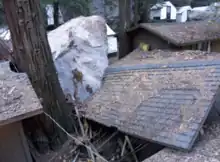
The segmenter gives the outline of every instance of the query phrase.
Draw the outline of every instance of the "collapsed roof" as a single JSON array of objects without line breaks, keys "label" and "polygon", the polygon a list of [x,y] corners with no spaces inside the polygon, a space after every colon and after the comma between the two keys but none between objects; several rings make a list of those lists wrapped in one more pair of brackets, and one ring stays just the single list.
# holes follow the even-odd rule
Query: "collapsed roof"
[{"label": "collapsed roof", "polygon": [[[220,81],[220,59],[204,60],[200,57],[201,59],[198,58],[186,61],[171,59],[172,61],[168,63],[156,63],[129,65],[128,62],[123,62],[128,65],[113,65],[106,70],[106,75],[103,82],[102,88],[87,101],[87,108],[85,108],[85,117],[110,127],[116,127],[121,131],[138,137],[147,140],[167,146],[186,150],[190,150],[193,145],[201,127],[205,121],[215,99],[215,93],[217,92]],[[170,52],[170,57],[176,57],[176,53]]]}]

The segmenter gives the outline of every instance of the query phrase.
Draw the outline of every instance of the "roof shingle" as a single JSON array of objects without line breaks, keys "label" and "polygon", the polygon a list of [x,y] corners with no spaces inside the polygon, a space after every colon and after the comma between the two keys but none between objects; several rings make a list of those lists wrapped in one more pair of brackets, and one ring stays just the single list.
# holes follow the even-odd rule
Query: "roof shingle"
[{"label": "roof shingle", "polygon": [[220,121],[218,120],[213,123],[207,128],[205,129],[205,133],[198,142],[195,146],[191,152],[181,152],[176,150],[172,150],[167,148],[164,149],[147,159],[142,162],[162,162],[160,161],[167,162],[175,161],[182,162],[205,162],[203,161],[212,162],[219,162],[220,160],[220,133]]},{"label": "roof shingle", "polygon": [[[142,28],[147,30],[164,39],[176,45],[181,46],[193,44],[199,42],[213,40],[220,39],[220,24],[212,22],[204,21],[198,21],[194,22],[176,23],[164,23],[166,24],[160,23],[143,23],[138,26],[138,28]],[[129,30],[132,31],[136,29],[137,28]]]},{"label": "roof shingle", "polygon": [[39,114],[43,112],[42,106],[29,80],[27,75],[24,73],[15,73],[10,70],[9,66],[9,62],[0,62],[0,96],[1,94],[0,101],[0,126],[25,119]]},{"label": "roof shingle", "polygon": [[208,61],[193,61],[189,62],[178,62],[166,64],[150,64],[126,66],[122,67],[118,66],[111,67],[107,69],[102,88],[87,103],[87,107],[85,110],[85,116],[90,119],[108,126],[112,126],[118,128],[119,130],[138,137],[168,146],[187,150],[191,149],[200,129],[204,122],[214,101],[214,96],[220,83],[220,60]]}]

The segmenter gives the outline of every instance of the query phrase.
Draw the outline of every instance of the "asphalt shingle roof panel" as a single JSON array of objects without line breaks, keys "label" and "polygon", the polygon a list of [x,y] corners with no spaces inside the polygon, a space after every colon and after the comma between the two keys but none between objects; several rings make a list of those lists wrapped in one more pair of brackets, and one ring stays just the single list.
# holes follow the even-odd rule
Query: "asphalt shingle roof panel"
[{"label": "asphalt shingle roof panel", "polygon": [[145,52],[139,49],[135,49],[135,50],[125,57],[115,62],[110,66],[113,67],[117,67],[121,66],[121,67],[125,66],[142,65],[149,64],[147,65],[154,64],[159,64],[161,67],[161,64],[168,64],[176,62],[184,62],[194,60],[202,60],[209,61],[213,60],[220,59],[220,54],[215,52],[207,53],[209,52],[201,51],[188,50],[180,51],[172,51],[166,50],[168,51],[157,50],[149,51]]},{"label": "asphalt shingle roof panel", "polygon": [[218,120],[205,127],[204,133],[205,132],[201,137],[200,135],[200,139],[195,145],[195,146],[191,152],[183,152],[176,150],[166,148],[160,151],[149,158],[143,161],[144,162],[172,162],[176,161],[181,162],[205,162],[203,161],[212,162],[219,162],[220,160],[220,121]]},{"label": "asphalt shingle roof panel", "polygon": [[[198,42],[208,41],[220,39],[220,29],[219,31],[220,26],[219,23],[206,21],[195,21],[195,22],[175,23],[177,22],[171,23],[165,23],[167,24],[161,23],[144,23],[140,24],[137,28],[142,28],[149,31],[162,38],[176,45],[181,46],[194,44]],[[132,31],[136,29],[135,27],[134,29],[128,31]]]},{"label": "asphalt shingle roof panel", "polygon": [[191,60],[191,61],[166,64],[138,65],[120,67],[111,67],[107,69],[102,88],[87,103],[87,107],[85,115],[88,118],[105,125],[115,127],[122,131],[135,136],[167,146],[186,150],[190,150],[193,145],[201,127],[205,121],[215,99],[214,98],[220,82],[220,60],[204,61],[200,60]]}]

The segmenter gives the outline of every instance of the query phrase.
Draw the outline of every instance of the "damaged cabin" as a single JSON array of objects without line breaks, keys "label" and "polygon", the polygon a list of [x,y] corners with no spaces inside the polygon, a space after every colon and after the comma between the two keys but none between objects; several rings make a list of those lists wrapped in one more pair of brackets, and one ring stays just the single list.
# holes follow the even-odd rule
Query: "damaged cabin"
[{"label": "damaged cabin", "polygon": [[155,50],[151,52],[147,52],[135,50],[125,57],[108,67],[106,71],[101,89],[92,96],[87,102],[87,108],[85,108],[85,117],[108,127],[112,127],[116,128],[120,131],[150,142],[171,148],[188,151],[192,149],[204,124],[207,120],[210,113],[213,109],[214,104],[219,96],[220,75],[220,57],[219,53],[211,53],[199,51],[193,51],[189,50],[176,52],[169,51]]},{"label": "damaged cabin", "polygon": [[127,33],[129,37],[130,49],[129,50],[130,52],[139,47],[140,43],[144,43],[148,45],[150,50],[158,49],[178,51],[176,50],[199,50],[211,52],[220,52],[220,25],[218,24],[205,21],[200,21],[198,22],[172,23],[145,23],[139,24],[139,26],[128,31]]},{"label": "damaged cabin", "polygon": [[22,122],[23,120],[34,116],[42,113],[43,111],[41,104],[39,100],[32,87],[27,75],[23,73],[15,73],[10,70],[9,66],[9,62],[0,62],[0,95],[1,93],[0,102],[0,141],[1,139],[0,146],[0,161],[3,162],[33,162],[26,137],[23,130]]}]

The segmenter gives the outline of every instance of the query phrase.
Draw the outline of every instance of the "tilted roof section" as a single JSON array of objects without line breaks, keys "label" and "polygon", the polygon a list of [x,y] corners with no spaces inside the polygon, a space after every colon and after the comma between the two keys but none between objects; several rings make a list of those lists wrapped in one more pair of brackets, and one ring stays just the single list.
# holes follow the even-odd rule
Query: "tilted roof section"
[{"label": "tilted roof section", "polygon": [[177,9],[177,13],[181,13],[185,11],[192,10],[191,6],[181,6],[183,7],[178,7]]},{"label": "tilted roof section", "polygon": [[121,67],[135,65],[151,64],[149,65],[156,64],[168,64],[178,62],[183,62],[191,60],[211,60],[220,59],[220,54],[216,52],[212,52],[210,53],[205,51],[193,50],[174,51],[166,50],[156,50],[145,52],[139,49],[135,49],[135,50],[125,57],[123,58],[111,65],[111,67]]},{"label": "tilted roof section", "polygon": [[159,64],[145,64],[118,66],[109,67],[106,71],[106,75],[104,79],[102,88],[87,101],[87,107],[85,110],[85,117],[110,127],[115,127],[122,131],[134,136],[170,147],[186,150],[190,150],[192,147],[198,134],[200,129],[205,121],[215,100],[215,93],[217,92],[220,81],[220,59],[216,59],[214,60],[197,60],[181,61]]},{"label": "tilted roof section", "polygon": [[196,22],[174,23],[144,23],[140,24],[136,29],[135,27],[127,32],[132,31],[137,29],[137,28],[141,28],[146,30],[154,34],[171,43],[176,45],[181,46],[193,44],[199,42],[213,40],[220,39],[220,24],[212,22],[204,21],[194,21]]},{"label": "tilted roof section", "polygon": [[40,101],[39,101],[37,96],[34,91],[30,82],[27,75],[24,73],[15,73],[10,70],[8,62],[0,62],[0,95],[1,93],[0,102],[0,126],[28,118],[38,114],[42,113],[43,111]]}]

